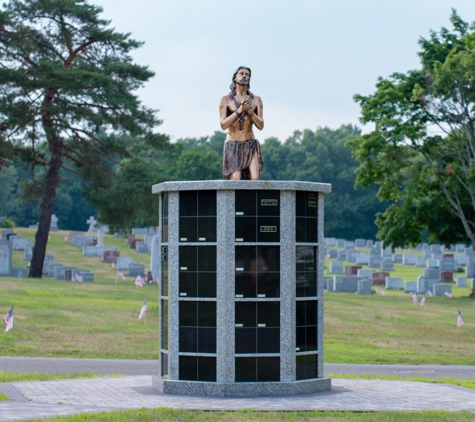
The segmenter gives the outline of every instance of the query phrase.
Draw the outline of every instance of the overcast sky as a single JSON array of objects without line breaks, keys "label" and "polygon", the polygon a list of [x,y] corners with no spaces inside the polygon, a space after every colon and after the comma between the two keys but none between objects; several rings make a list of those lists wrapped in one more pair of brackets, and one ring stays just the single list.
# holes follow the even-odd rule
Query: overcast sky
[{"label": "overcast sky", "polygon": [[418,67],[418,38],[427,37],[431,29],[438,30],[443,26],[450,27],[451,8],[455,8],[465,21],[475,21],[475,0],[251,0],[229,1],[217,0],[88,0],[104,8],[103,18],[112,19],[112,26],[121,32],[131,32],[134,38],[145,42],[144,46],[133,54],[137,62],[149,66],[157,75],[138,93],[144,104],[160,110],[158,115],[164,121],[157,131],[169,134],[173,138],[206,136],[219,129],[218,105],[220,97],[228,93],[232,75],[239,65],[249,66],[252,71],[251,90],[263,98],[265,127],[262,133],[255,129],[256,138],[263,140],[273,135],[284,141],[293,131],[326,126],[334,128],[346,123],[358,124],[359,107],[353,100],[353,94],[372,94],[378,77]]}]

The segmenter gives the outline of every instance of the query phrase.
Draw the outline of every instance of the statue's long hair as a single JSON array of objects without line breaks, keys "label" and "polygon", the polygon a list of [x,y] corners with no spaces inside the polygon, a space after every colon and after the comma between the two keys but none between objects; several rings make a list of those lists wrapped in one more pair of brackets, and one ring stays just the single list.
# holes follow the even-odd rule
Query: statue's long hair
[{"label": "statue's long hair", "polygon": [[232,80],[232,82],[230,86],[230,91],[231,89],[229,96],[230,99],[234,99],[234,98],[236,94],[236,88],[235,79],[240,69],[245,69],[249,71],[249,82],[247,86],[247,90],[246,92],[250,97],[252,99],[254,98],[254,94],[250,91],[250,81],[252,73],[250,68],[243,66],[239,66],[233,75]]}]

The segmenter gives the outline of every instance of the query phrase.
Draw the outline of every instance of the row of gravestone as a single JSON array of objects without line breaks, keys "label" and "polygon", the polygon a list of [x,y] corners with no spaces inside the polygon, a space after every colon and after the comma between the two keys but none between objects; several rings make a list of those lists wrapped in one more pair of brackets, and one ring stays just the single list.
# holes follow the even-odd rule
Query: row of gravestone
[{"label": "row of gravestone", "polygon": [[436,296],[442,296],[453,293],[451,284],[443,284],[437,281],[432,281],[420,275],[417,281],[406,281],[404,285],[402,278],[386,276],[383,283],[373,283],[368,277],[354,276],[336,277],[338,276],[328,277],[324,277],[324,289],[328,292],[352,292],[360,294],[371,294],[376,292],[371,288],[374,285],[383,287],[388,290],[403,290],[407,293],[427,294],[429,292]]},{"label": "row of gravestone", "polygon": [[75,267],[69,266],[65,266],[59,263],[54,261],[54,257],[51,255],[46,255],[44,260],[42,274],[57,280],[64,280],[69,281],[74,280],[78,275],[82,281],[87,282],[94,282],[94,274],[88,270],[82,269]]},{"label": "row of gravestone", "polygon": [[[59,231],[58,230],[58,219],[54,213],[51,218],[50,227],[50,231],[55,232]],[[28,228],[33,229],[38,229],[38,223],[37,223],[33,225],[29,225]]]}]

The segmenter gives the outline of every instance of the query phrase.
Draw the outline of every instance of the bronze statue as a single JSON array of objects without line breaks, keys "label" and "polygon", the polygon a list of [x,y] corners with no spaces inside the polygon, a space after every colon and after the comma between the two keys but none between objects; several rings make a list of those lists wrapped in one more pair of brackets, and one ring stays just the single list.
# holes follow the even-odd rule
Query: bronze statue
[{"label": "bronze statue", "polygon": [[222,97],[219,105],[220,113],[220,122],[222,130],[227,130],[227,135],[223,150],[223,178],[230,180],[258,180],[264,163],[259,142],[255,137],[252,129],[254,124],[260,130],[264,128],[263,113],[263,104],[261,98],[250,91],[251,69],[240,66],[233,76],[229,94]]}]

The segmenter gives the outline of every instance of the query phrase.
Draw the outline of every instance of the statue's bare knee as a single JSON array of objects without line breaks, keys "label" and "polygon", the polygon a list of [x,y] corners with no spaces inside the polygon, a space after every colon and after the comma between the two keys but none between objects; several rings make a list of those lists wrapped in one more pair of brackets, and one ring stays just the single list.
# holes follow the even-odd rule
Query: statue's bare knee
[{"label": "statue's bare knee", "polygon": [[233,173],[230,176],[230,180],[241,180],[241,171],[237,171]]},{"label": "statue's bare knee", "polygon": [[252,180],[259,180],[260,176],[259,165],[257,154],[255,154],[251,161],[249,168],[250,178]]}]

